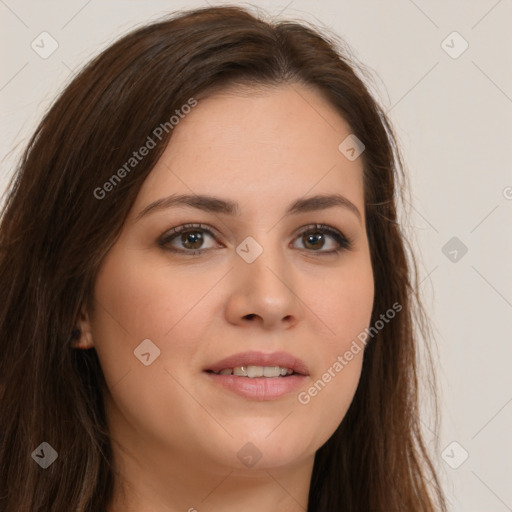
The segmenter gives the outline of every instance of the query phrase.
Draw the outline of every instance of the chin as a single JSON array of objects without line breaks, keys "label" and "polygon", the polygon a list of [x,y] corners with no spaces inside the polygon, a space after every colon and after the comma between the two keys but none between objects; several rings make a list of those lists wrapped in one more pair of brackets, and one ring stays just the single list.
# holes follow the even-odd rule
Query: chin
[{"label": "chin", "polygon": [[262,470],[293,465],[306,458],[313,455],[324,442],[320,439],[307,437],[298,428],[296,432],[291,432],[282,425],[278,426],[282,418],[278,422],[274,422],[270,428],[265,424],[265,428],[242,430],[232,433],[235,438],[229,441],[229,463],[239,469],[246,469]]}]

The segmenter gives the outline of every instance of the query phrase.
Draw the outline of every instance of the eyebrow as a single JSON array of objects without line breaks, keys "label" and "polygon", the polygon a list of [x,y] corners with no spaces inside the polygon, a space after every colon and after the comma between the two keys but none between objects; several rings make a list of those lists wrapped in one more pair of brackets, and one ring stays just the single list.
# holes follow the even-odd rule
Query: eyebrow
[{"label": "eyebrow", "polygon": [[[143,217],[153,212],[174,207],[192,207],[206,212],[223,214],[233,216],[239,215],[240,211],[239,204],[235,202],[207,195],[200,195],[182,194],[180,195],[173,195],[159,199],[151,203],[142,210],[136,217],[135,222],[139,221]],[[344,208],[356,215],[361,222],[363,218],[358,208],[349,200],[345,197],[339,194],[324,194],[298,199],[287,208],[284,217],[294,214],[323,210],[335,207],[339,207]]]}]

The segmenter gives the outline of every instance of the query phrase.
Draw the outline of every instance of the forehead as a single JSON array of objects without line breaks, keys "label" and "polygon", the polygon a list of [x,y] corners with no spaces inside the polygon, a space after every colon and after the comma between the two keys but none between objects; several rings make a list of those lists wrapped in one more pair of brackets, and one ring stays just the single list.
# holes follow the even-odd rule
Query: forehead
[{"label": "forehead", "polygon": [[264,197],[272,197],[273,204],[309,194],[340,192],[363,209],[362,162],[360,158],[350,162],[337,147],[351,132],[350,127],[340,115],[318,92],[297,84],[283,86],[252,90],[227,90],[199,100],[197,105],[185,116],[173,130],[170,142],[142,187],[135,205],[140,207],[167,194],[178,193],[208,194],[234,199],[250,208],[261,207]]}]

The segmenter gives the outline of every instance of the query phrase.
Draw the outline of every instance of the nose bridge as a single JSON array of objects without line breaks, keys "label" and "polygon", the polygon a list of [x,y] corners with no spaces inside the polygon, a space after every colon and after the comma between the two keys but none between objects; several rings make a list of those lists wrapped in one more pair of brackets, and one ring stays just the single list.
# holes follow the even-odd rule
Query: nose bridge
[{"label": "nose bridge", "polygon": [[279,292],[284,285],[282,281],[286,280],[285,259],[286,255],[283,253],[283,249],[275,238],[272,233],[265,233],[261,232],[256,235],[247,237],[237,246],[236,251],[239,257],[237,264],[242,279],[250,285],[252,289],[256,284],[258,289],[264,290],[268,293]]},{"label": "nose bridge", "polygon": [[234,270],[234,295],[238,297],[237,304],[241,305],[237,312],[238,318],[256,315],[260,317],[265,324],[271,324],[298,316],[298,300],[293,291],[292,273],[283,246],[278,240],[273,232],[269,233],[263,231],[255,235],[246,237],[236,248],[237,257]]}]

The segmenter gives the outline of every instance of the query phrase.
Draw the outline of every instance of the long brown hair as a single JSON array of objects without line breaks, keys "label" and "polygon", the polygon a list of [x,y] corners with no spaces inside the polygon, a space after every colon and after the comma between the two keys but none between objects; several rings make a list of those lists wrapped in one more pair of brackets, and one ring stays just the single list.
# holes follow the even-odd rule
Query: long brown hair
[{"label": "long brown hair", "polygon": [[[417,294],[416,264],[397,219],[396,204],[405,175],[390,123],[334,39],[320,34],[305,23],[263,21],[240,7],[216,7],[189,11],[132,31],[95,58],[70,83],[44,117],[28,145],[7,194],[0,227],[0,429],[0,509],[8,512],[65,511],[94,512],[105,511],[112,497],[114,473],[102,393],[103,375],[95,350],[77,350],[71,346],[72,335],[82,304],[92,301],[94,279],[102,259],[114,243],[141,186],[172,136],[172,129],[163,130],[155,148],[131,170],[109,187],[108,197],[94,192],[111,178],[168,118],[193,98],[199,99],[228,86],[256,86],[300,83],[320,91],[366,146],[363,154],[366,219],[375,284],[372,326],[395,301],[403,307],[399,314],[367,344],[359,387],[346,416],[334,434],[316,453],[307,512],[360,511],[399,512],[446,510],[443,494],[423,440],[418,415],[417,334],[428,330]],[[58,452],[58,461],[42,471],[30,455],[44,440]]]}]

